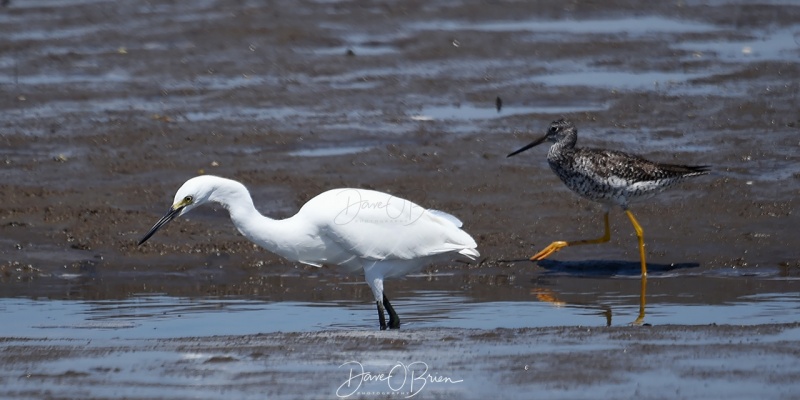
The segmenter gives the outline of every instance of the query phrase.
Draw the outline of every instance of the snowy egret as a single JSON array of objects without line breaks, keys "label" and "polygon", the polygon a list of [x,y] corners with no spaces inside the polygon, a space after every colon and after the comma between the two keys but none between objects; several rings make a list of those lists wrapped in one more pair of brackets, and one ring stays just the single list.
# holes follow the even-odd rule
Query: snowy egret
[{"label": "snowy egret", "polygon": [[573,241],[555,241],[541,251],[530,258],[533,262],[542,260],[566,246],[604,243],[610,241],[609,210],[612,205],[619,205],[629,218],[637,234],[640,256],[642,277],[647,275],[643,235],[643,230],[628,208],[630,202],[650,198],[668,187],[689,177],[707,174],[710,167],[656,163],[638,156],[618,151],[598,149],[576,148],[577,130],[573,123],[564,119],[552,122],[546,134],[527,145],[507,155],[508,158],[547,141],[554,142],[548,152],[547,159],[551,168],[572,191],[583,197],[601,203],[607,207],[604,216],[605,230],[603,236],[596,239]]},{"label": "snowy egret", "polygon": [[388,194],[370,190],[351,188],[331,189],[309,200],[294,216],[281,220],[265,217],[256,209],[249,191],[240,182],[211,175],[203,175],[189,179],[180,187],[169,210],[139,242],[140,246],[168,222],[205,203],[214,202],[221,204],[227,209],[236,228],[251,241],[266,249],[287,259],[318,267],[324,264],[341,266],[350,271],[363,270],[366,280],[376,299],[381,330],[387,329],[384,312],[389,314],[388,328],[399,328],[400,320],[384,292],[384,279],[406,275],[432,263],[447,261],[457,254],[475,260],[479,255],[476,243],[470,235],[461,229],[462,223],[455,216],[436,210],[427,210],[410,201]]}]

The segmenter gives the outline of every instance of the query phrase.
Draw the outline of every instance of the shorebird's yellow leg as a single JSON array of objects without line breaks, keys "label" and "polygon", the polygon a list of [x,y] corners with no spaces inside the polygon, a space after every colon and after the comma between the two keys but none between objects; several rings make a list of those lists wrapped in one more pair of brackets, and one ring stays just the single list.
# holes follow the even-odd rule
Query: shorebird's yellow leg
[{"label": "shorebird's yellow leg", "polygon": [[641,262],[641,271],[643,277],[647,275],[646,260],[644,246],[643,231],[641,227],[633,215],[630,210],[625,210],[625,212],[629,218],[633,225],[637,235]]},{"label": "shorebird's yellow leg", "polygon": [[570,242],[562,241],[555,241],[545,248],[530,258],[531,261],[538,261],[544,259],[563,248],[569,246],[604,243],[609,241],[610,239],[609,213],[607,211],[604,215],[605,232],[603,236],[597,239],[574,241]]},{"label": "shorebird's yellow leg", "polygon": [[638,318],[630,324],[635,325],[640,325],[643,323],[645,315],[646,297],[646,292],[647,278],[643,275],[641,278],[640,301]]}]

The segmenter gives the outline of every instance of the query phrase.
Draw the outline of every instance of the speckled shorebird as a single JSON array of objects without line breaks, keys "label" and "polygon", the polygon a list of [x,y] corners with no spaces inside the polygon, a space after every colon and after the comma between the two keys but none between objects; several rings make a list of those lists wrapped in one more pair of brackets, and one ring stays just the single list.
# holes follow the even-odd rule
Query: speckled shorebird
[{"label": "speckled shorebird", "polygon": [[647,274],[643,234],[641,227],[628,207],[629,203],[649,198],[669,187],[689,177],[708,174],[709,166],[692,166],[656,163],[635,155],[613,150],[582,148],[576,148],[577,130],[573,123],[565,119],[552,122],[546,134],[527,145],[507,155],[508,158],[547,141],[555,142],[548,151],[547,159],[551,168],[572,191],[583,197],[600,203],[606,206],[604,217],[605,231],[602,237],[595,239],[572,241],[555,241],[529,259],[533,261],[539,261],[567,246],[604,243],[610,241],[609,212],[610,206],[617,205],[622,208],[632,223],[637,235],[640,255],[642,277]]}]

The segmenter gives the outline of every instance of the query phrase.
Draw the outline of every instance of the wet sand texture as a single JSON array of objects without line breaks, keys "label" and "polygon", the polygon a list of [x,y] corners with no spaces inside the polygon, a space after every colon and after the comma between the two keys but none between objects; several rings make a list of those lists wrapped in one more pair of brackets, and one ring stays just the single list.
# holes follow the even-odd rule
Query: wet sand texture
[{"label": "wet sand texture", "polygon": [[[461,217],[485,258],[477,265],[441,265],[426,271],[440,278],[388,280],[386,289],[399,298],[418,296],[421,290],[459,291],[474,302],[521,301],[597,305],[604,290],[628,293],[620,303],[638,303],[638,280],[622,278],[638,271],[636,237],[623,213],[611,211],[611,243],[565,249],[538,266],[522,260],[552,241],[599,236],[603,209],[570,193],[547,166],[543,148],[507,160],[504,155],[532,140],[555,118],[568,117],[579,127],[580,145],[621,149],[663,162],[712,165],[713,175],[690,180],[633,209],[644,229],[648,261],[654,266],[647,299],[658,317],[658,304],[695,301],[712,307],[735,303],[744,295],[779,293],[796,300],[799,265],[797,232],[800,180],[798,93],[800,89],[800,6],[787,2],[684,1],[680,2],[385,2],[144,2],[19,0],[0,8],[0,162],[0,296],[6,299],[123,300],[140,293],[188,298],[233,297],[302,302],[359,301],[372,313],[373,304],[362,277],[294,265],[253,246],[233,229],[223,209],[209,207],[171,225],[143,247],[135,243],[167,208],[177,187],[190,177],[204,172],[240,180],[251,189],[258,209],[273,217],[287,217],[313,195],[334,187],[364,187],[388,192]],[[416,398],[483,398],[503,393],[509,398],[795,398],[799,392],[798,329],[790,312],[779,312],[773,325],[725,319],[720,326],[691,325],[627,327],[617,318],[611,327],[554,327],[546,321],[530,321],[541,328],[471,330],[430,326],[382,334],[365,326],[335,331],[310,325],[304,332],[274,332],[264,320],[264,335],[205,336],[179,331],[166,340],[122,338],[9,337],[14,333],[0,330],[2,398],[332,398],[345,377],[341,364],[355,359],[374,372],[401,363],[425,362],[438,373],[464,382],[426,386]],[[350,397],[387,397],[361,390]]]}]

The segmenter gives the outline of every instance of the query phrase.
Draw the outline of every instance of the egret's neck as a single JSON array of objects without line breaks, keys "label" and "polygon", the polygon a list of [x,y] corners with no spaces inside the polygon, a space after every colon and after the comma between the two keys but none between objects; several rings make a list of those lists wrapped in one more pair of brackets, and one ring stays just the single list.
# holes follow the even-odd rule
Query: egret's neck
[{"label": "egret's neck", "polygon": [[249,191],[239,183],[232,180],[216,187],[209,197],[209,201],[217,202],[225,207],[228,211],[232,221],[236,227],[245,237],[272,252],[276,252],[280,245],[280,239],[281,221],[272,219],[261,214],[255,207]]}]

